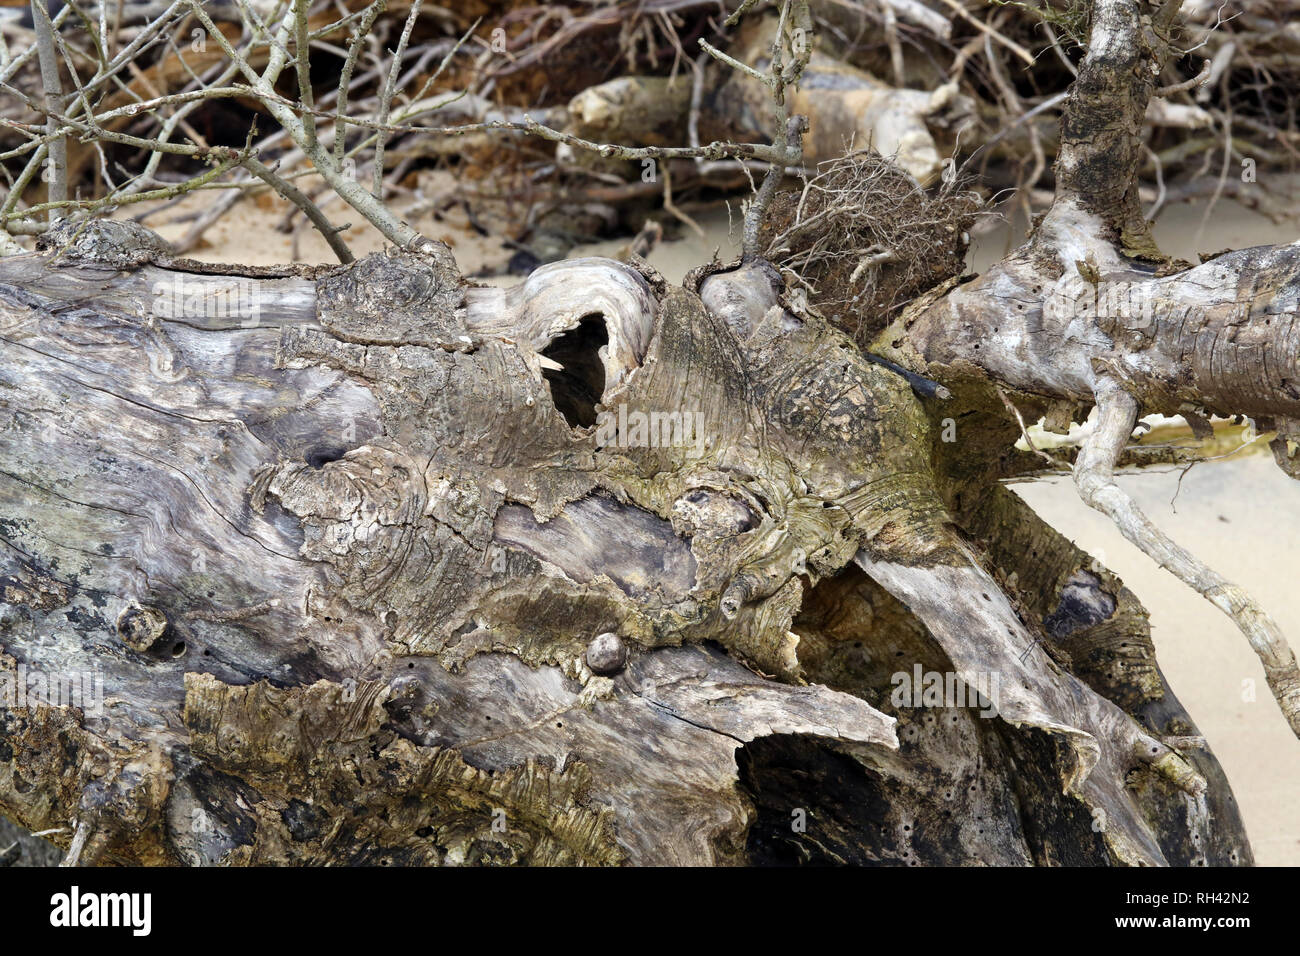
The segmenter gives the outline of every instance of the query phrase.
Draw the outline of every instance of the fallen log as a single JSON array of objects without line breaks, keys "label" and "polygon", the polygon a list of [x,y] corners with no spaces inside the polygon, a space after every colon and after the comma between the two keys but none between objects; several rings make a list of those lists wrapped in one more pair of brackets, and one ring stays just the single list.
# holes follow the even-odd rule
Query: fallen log
[{"label": "fallen log", "polygon": [[[1250,853],[1221,771],[1166,687],[1154,693],[1183,738],[1175,750],[1136,721],[1133,701],[1113,701],[1042,652],[987,570],[983,547],[959,539],[938,489],[925,409],[904,378],[865,359],[844,334],[781,303],[770,266],[706,270],[674,290],[650,270],[599,259],[545,266],[512,290],[472,288],[437,243],[331,269],[217,270],[169,257],[146,231],[118,223],[66,224],[53,231],[48,252],[0,260],[0,484],[3,671],[25,700],[3,712],[0,801],[6,816],[53,835],[72,863],[702,863],[842,860],[873,863],[1188,862],[1249,862]],[[898,676],[916,668],[961,676],[971,707],[900,694]],[[71,700],[51,689],[75,677],[103,690]]]}]

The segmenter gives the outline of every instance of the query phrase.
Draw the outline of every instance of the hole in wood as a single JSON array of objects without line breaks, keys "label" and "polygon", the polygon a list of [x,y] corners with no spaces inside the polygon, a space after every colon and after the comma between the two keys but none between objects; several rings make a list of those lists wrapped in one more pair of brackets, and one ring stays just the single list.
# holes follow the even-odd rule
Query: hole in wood
[{"label": "hole in wood", "polygon": [[324,464],[342,459],[348,450],[340,445],[318,445],[308,450],[305,455],[305,459],[308,465],[314,469],[320,469]]},{"label": "hole in wood", "polygon": [[543,374],[551,391],[552,401],[572,428],[593,427],[596,423],[596,404],[600,402],[605,386],[605,369],[599,351],[610,342],[603,315],[593,314],[582,318],[576,328],[563,333],[551,342],[542,355],[563,366],[562,370],[544,369]]}]

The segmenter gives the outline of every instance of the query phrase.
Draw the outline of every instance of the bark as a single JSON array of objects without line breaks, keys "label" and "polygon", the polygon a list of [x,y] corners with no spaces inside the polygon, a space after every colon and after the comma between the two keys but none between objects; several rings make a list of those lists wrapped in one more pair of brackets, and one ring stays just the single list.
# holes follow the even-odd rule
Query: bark
[{"label": "bark", "polygon": [[[202,321],[202,308],[160,319],[154,306],[177,274],[212,298],[244,279],[183,273],[142,264],[157,248],[110,224],[92,226],[57,254],[4,260],[5,347],[15,361],[5,379],[5,666],[11,672],[103,675],[104,716],[37,704],[5,713],[4,809],[32,829],[53,818],[70,828],[56,838],[81,862],[718,862],[740,858],[748,815],[732,754],[746,742],[771,733],[891,750],[893,721],[850,694],[765,680],[716,649],[682,644],[681,629],[705,630],[704,604],[743,550],[722,537],[708,545],[713,579],[693,595],[697,559],[664,516],[618,499],[654,478],[638,461],[608,466],[621,478],[599,488],[593,436],[578,442],[543,382],[541,347],[594,310],[606,317],[605,377],[613,384],[644,362],[646,389],[673,386],[669,349],[694,349],[690,323],[704,324],[711,350],[723,344],[699,308],[685,308],[676,341],[648,342],[657,301],[645,277],[616,263],[592,262],[536,275],[513,294],[467,289],[449,261],[397,254],[314,280],[304,275],[257,278],[252,296],[273,325],[244,329],[244,315]],[[640,652],[616,678],[593,676],[582,660],[587,641],[612,629]],[[678,521],[752,520],[741,503],[710,504],[720,477],[708,472]],[[746,609],[736,641],[759,631]],[[667,502],[682,478],[649,492]]]}]

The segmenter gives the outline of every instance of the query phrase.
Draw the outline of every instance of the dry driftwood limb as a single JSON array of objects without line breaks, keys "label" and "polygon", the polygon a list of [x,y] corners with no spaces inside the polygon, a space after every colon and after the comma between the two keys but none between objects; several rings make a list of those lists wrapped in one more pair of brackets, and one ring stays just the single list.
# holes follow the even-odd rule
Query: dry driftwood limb
[{"label": "dry driftwood limb", "polygon": [[[936,143],[936,131],[950,142],[963,129],[973,108],[971,100],[950,83],[931,92],[897,88],[814,48],[811,34],[804,40],[811,55],[798,90],[791,94],[791,111],[809,117],[811,133],[804,148],[804,161],[813,166],[855,149],[873,148],[926,185],[939,177],[943,158]],[[771,128],[762,105],[768,94],[761,84],[738,74],[712,97],[712,127],[724,130],[727,138],[750,139],[760,132],[751,125],[756,117],[765,128]],[[781,34],[775,17],[753,19],[743,27],[735,42],[736,56],[748,63],[763,65],[774,36]]]},{"label": "dry driftwood limb", "polygon": [[1279,627],[1248,593],[1220,576],[1189,552],[1175,544],[1151,522],[1113,480],[1113,470],[1137,423],[1137,401],[1117,380],[1101,378],[1097,387],[1099,427],[1084,443],[1075,466],[1075,480],[1084,501],[1112,519],[1125,537],[1230,617],[1245,634],[1261,660],[1269,686],[1296,734],[1300,736],[1300,672],[1294,655]]},{"label": "dry driftwood limb", "polygon": [[[61,110],[63,106],[63,93],[54,41],[54,29],[47,7],[38,0],[33,0],[31,6],[35,27],[45,103],[54,110]],[[47,122],[47,130],[52,138],[49,144],[49,202],[65,202],[68,195],[67,138],[52,115]],[[51,219],[57,219],[61,214],[59,207],[52,207],[50,211]]]}]

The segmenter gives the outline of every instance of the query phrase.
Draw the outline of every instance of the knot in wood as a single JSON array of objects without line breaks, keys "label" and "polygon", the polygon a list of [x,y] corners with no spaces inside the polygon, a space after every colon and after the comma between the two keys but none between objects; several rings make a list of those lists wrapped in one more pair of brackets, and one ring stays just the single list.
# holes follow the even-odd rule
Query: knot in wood
[{"label": "knot in wood", "polygon": [[167,620],[163,612],[153,607],[131,604],[122,610],[116,621],[116,630],[123,643],[139,653],[147,653],[156,647],[165,635],[167,628]]},{"label": "knot in wood", "polygon": [[596,674],[611,674],[622,670],[627,661],[627,647],[617,633],[605,632],[593,639],[587,648],[586,659],[588,667]]}]

